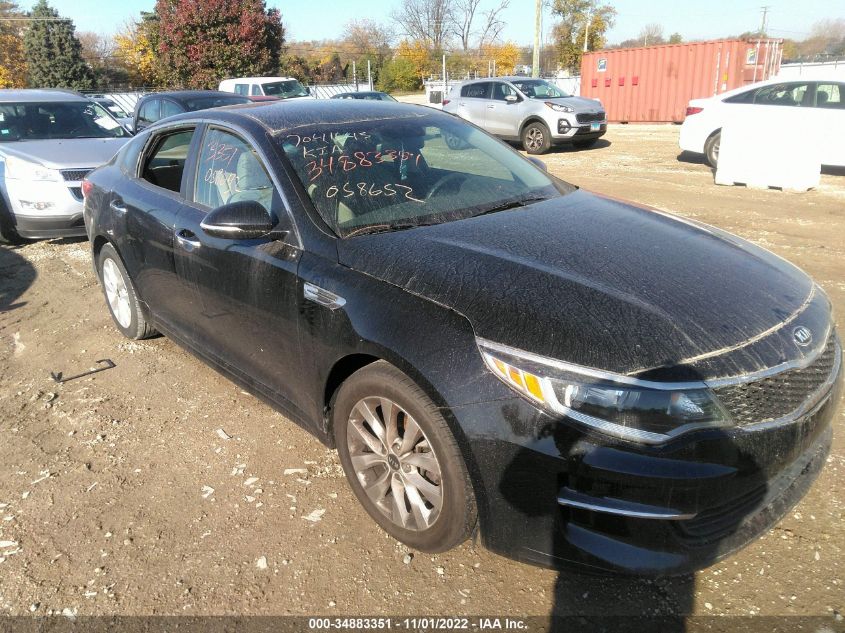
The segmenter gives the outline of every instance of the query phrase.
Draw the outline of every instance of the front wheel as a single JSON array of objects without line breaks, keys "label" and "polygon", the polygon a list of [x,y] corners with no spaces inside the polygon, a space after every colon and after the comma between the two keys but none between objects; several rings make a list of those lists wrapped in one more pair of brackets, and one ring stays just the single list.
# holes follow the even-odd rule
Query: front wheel
[{"label": "front wheel", "polygon": [[155,335],[156,331],[146,321],[140,306],[134,286],[115,248],[110,244],[104,244],[98,256],[98,270],[102,287],[110,313],[116,326],[125,337],[132,339],[143,339]]},{"label": "front wheel", "polygon": [[713,168],[717,168],[718,164],[721,131],[719,131],[708,138],[704,146],[704,153],[706,162]]},{"label": "front wheel", "polygon": [[521,137],[523,147],[528,154],[543,154],[548,152],[551,147],[551,136],[549,130],[543,123],[537,122],[533,122],[526,125],[523,129]]},{"label": "front wheel", "polygon": [[457,546],[469,537],[477,521],[476,503],[465,462],[453,435],[437,407],[409,377],[385,361],[378,361],[356,372],[338,390],[333,407],[333,431],[341,463],[354,493],[370,516],[394,538],[420,551],[441,552]]},{"label": "front wheel", "polygon": [[4,203],[0,200],[0,244],[5,244],[16,245],[24,242],[16,230],[10,214],[6,211]]}]

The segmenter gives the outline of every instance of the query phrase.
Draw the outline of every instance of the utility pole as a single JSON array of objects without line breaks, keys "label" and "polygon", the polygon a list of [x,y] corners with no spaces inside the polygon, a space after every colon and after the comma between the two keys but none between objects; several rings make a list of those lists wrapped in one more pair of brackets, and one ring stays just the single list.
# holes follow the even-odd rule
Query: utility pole
[{"label": "utility pole", "polygon": [[585,27],[585,36],[583,48],[583,52],[588,52],[588,47],[589,29],[592,18],[592,7],[587,14],[587,19]]},{"label": "utility pole", "polygon": [[540,43],[542,27],[542,0],[535,0],[535,24],[534,45],[532,69],[532,77],[536,78],[540,76]]},{"label": "utility pole", "polygon": [[767,21],[768,13],[771,7],[768,5],[761,7],[762,16],[762,20],[760,32],[760,36],[766,36],[767,32]]}]

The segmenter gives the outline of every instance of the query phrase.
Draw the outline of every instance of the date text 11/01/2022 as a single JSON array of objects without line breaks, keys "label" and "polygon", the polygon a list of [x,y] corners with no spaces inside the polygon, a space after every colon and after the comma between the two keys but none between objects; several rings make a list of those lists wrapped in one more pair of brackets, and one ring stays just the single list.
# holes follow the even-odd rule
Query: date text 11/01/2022
[{"label": "date text 11/01/2022", "polygon": [[408,630],[412,631],[495,630],[510,630],[514,631],[527,630],[529,626],[525,620],[519,618],[505,617],[446,617],[427,616],[423,617],[388,618],[382,617],[349,617],[327,618],[308,618],[308,630]]}]

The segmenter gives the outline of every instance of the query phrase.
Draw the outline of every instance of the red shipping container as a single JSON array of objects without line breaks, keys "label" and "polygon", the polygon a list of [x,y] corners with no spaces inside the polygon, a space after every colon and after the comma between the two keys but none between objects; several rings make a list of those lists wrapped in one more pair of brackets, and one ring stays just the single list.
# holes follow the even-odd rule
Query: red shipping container
[{"label": "red shipping container", "polygon": [[[612,49],[585,53],[582,59],[581,74],[581,96],[601,99],[609,120],[616,122],[682,122],[689,100],[711,96],[776,75],[779,69],[782,51],[780,39],[757,38],[748,40],[732,39],[621,49]],[[629,76],[634,78],[630,83],[623,79]]]}]

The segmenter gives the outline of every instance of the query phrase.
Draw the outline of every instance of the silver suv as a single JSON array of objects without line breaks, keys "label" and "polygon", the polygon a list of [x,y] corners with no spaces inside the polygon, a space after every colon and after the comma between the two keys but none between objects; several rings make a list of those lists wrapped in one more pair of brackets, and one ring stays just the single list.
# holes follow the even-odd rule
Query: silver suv
[{"label": "silver suv", "polygon": [[470,81],[454,87],[443,103],[443,110],[461,117],[477,125],[492,134],[508,141],[519,141],[530,155],[546,153],[553,145],[569,143],[580,148],[591,147],[607,130],[606,114],[600,101],[569,95],[545,80],[523,77],[498,77]]},{"label": "silver suv", "polygon": [[84,236],[82,179],[92,170],[108,161],[131,136],[104,107],[74,92],[57,90],[0,90],[0,242],[16,242],[20,237],[33,238]]}]

